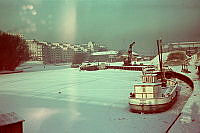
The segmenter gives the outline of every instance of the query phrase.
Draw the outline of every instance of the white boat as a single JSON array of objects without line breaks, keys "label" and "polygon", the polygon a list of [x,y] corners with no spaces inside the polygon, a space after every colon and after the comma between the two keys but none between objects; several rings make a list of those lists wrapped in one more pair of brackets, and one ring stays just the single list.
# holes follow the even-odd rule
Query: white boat
[{"label": "white boat", "polygon": [[165,111],[171,107],[176,100],[179,90],[178,84],[176,80],[174,79],[167,79],[163,77],[160,76],[159,71],[154,68],[147,68],[143,70],[142,81],[141,83],[136,83],[134,84],[132,92],[130,94],[129,101],[130,109],[132,112],[145,113],[150,113],[161,112]]}]

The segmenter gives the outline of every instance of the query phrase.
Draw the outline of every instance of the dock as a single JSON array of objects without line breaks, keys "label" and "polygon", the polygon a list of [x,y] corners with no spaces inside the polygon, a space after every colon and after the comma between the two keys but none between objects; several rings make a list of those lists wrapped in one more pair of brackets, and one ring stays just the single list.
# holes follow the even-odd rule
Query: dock
[{"label": "dock", "polygon": [[142,71],[143,69],[144,68],[150,65],[141,65],[143,66],[139,65],[135,65],[137,66],[106,66],[106,69],[118,69],[125,70],[138,71]]}]

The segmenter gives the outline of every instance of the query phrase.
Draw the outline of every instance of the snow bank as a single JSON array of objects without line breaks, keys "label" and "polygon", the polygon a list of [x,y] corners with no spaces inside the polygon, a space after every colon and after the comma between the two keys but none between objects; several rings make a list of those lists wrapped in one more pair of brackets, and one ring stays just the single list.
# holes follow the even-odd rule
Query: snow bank
[{"label": "snow bank", "polygon": [[[159,55],[158,55],[153,59],[151,60],[150,64],[154,65],[158,65],[159,63]],[[163,53],[162,55],[162,59],[164,63],[166,61],[168,56],[170,53],[168,52],[169,53]]]},{"label": "snow bank", "polygon": [[23,64],[43,64],[43,61],[28,61]]},{"label": "snow bank", "polygon": [[[190,57],[186,55],[187,60],[188,59],[191,58],[189,61],[190,66],[191,65],[196,65],[194,64],[198,63],[197,56],[197,54],[193,55],[192,57]],[[151,60],[151,64],[154,65],[158,65],[159,63],[159,56],[158,55],[153,59]],[[168,53],[163,53],[162,56],[163,63],[167,61],[168,55],[172,52],[166,52]]]},{"label": "snow bank", "polygon": [[122,62],[113,62],[108,64],[112,65],[110,66],[123,66],[124,63]]}]

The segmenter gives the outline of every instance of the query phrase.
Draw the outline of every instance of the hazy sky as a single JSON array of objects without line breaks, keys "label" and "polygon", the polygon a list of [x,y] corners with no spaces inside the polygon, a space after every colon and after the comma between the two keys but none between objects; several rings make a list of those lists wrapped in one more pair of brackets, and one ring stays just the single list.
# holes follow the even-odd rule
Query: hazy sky
[{"label": "hazy sky", "polygon": [[19,32],[24,34],[26,39],[32,39],[34,38],[43,41],[48,41],[52,42],[59,41],[65,41],[73,43],[86,43],[90,40],[101,44],[105,44],[108,48],[117,49],[127,49],[129,44],[134,40],[136,41],[136,45],[133,50],[142,54],[150,54],[154,52],[156,47],[156,39],[162,38],[164,42],[191,41],[200,41],[200,0],[0,0],[0,30],[11,32]]}]

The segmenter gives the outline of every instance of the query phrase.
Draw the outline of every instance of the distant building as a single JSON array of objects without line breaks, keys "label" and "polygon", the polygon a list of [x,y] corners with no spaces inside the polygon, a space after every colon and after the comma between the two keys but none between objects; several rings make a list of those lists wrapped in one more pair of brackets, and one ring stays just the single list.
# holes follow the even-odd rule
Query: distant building
[{"label": "distant building", "polygon": [[[90,54],[98,51],[105,50],[107,49],[103,46],[96,44],[93,42],[91,42],[91,41],[86,44],[75,45],[66,43],[50,43],[33,40],[26,40],[26,44],[29,46],[29,50],[30,56],[32,61],[42,61],[46,64],[51,63],[49,64],[62,63],[72,62],[73,58],[75,54],[84,54],[87,58],[90,57]],[[111,61],[112,60],[116,57],[113,56],[110,56]]]},{"label": "distant building", "polygon": [[62,61],[63,63],[67,62],[67,58],[68,54],[67,52],[68,46],[70,44],[62,44],[61,49],[62,47]]},{"label": "distant building", "polygon": [[7,32],[7,34],[11,35],[18,36],[22,39],[24,39],[24,34],[18,33],[13,33]]},{"label": "distant building", "polygon": [[30,53],[29,57],[30,56],[32,61],[43,61],[44,59],[43,60],[44,56],[44,47],[46,44],[46,42],[41,42],[34,40],[26,40],[26,43],[29,47],[29,55]]},{"label": "distant building", "polygon": [[46,42],[43,44],[43,60],[44,64],[49,64],[51,61],[51,44]]},{"label": "distant building", "polygon": [[105,51],[101,52],[95,52],[91,54],[91,57],[94,61],[99,62],[114,62],[117,56],[118,52],[119,51]]},{"label": "distant building", "polygon": [[58,44],[60,43],[52,43],[51,48],[51,53],[50,51],[51,59],[51,63],[55,64],[56,63],[61,63],[62,61],[62,47]]},{"label": "distant building", "polygon": [[[132,61],[137,61],[137,57],[140,55],[137,53],[132,51]],[[124,52],[120,57],[122,60],[123,62],[123,60],[128,58],[128,52]]]},{"label": "distant building", "polygon": [[95,43],[96,42],[89,41],[91,42],[89,42],[86,44],[81,44],[80,46],[87,50],[87,53],[91,54],[92,53],[102,51],[107,51],[107,48],[106,50],[105,46],[100,45]]},{"label": "distant building", "polygon": [[30,56],[32,61],[37,61],[37,47],[38,41],[34,40],[26,40],[26,43],[29,47],[29,55],[30,53],[29,57]]},{"label": "distant building", "polygon": [[163,52],[167,52],[179,50],[180,51],[185,51],[188,56],[190,56],[198,52],[199,52],[200,46],[200,42],[179,42],[175,43],[164,43],[163,46]]},{"label": "distant building", "polygon": [[74,55],[74,47],[73,47],[70,45],[69,45],[66,50],[66,61],[68,62],[72,62],[72,59]]},{"label": "distant building", "polygon": [[64,63],[69,62],[67,63],[72,62],[72,59],[75,53],[75,49],[76,49],[74,45],[68,44],[63,44],[62,47],[63,51],[62,52],[62,62],[66,62]]},{"label": "distant building", "polygon": [[38,42],[37,45],[37,54],[36,52],[37,56],[37,59],[35,60],[39,61],[43,61],[44,55],[44,46],[46,42]]}]

